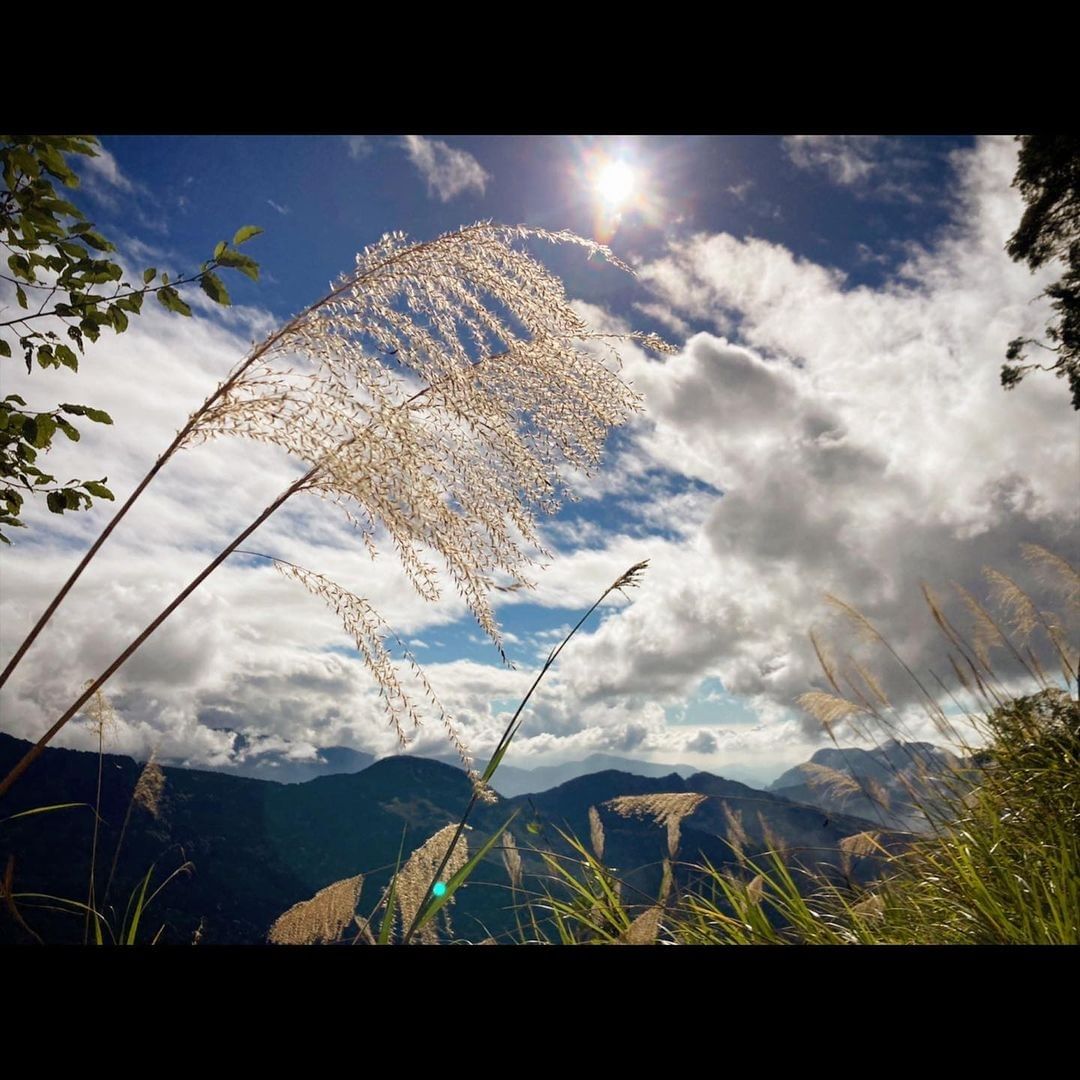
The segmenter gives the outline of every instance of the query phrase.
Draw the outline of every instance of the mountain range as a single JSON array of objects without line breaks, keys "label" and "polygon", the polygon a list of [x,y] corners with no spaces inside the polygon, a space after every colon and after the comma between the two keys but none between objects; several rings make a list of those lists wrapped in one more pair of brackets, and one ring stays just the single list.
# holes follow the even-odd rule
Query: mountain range
[{"label": "mountain range", "polygon": [[942,784],[958,780],[962,762],[955,754],[925,742],[902,742],[891,740],[869,750],[858,748],[823,748],[814,753],[810,761],[786,770],[768,789],[790,800],[819,807],[826,811],[848,813],[874,821],[878,827],[911,832],[925,832],[930,824],[926,812],[941,805]]},{"label": "mountain range", "polygon": [[[167,767],[158,817],[134,806],[118,860],[115,882],[101,906],[120,909],[152,865],[154,885],[187,861],[194,866],[162,890],[146,920],[166,941],[187,943],[198,930],[203,943],[260,943],[277,915],[335,881],[361,873],[366,875],[358,910],[362,915],[375,907],[398,862],[444,825],[458,821],[472,790],[462,770],[432,759],[398,755],[377,761],[362,770],[287,784],[202,770]],[[479,805],[471,818],[470,842],[475,848],[516,810],[522,811],[513,830],[525,855],[526,889],[542,893],[541,862],[528,845],[566,855],[572,851],[560,833],[589,838],[589,807],[597,807],[606,831],[605,863],[619,873],[631,895],[656,896],[666,849],[666,830],[649,820],[621,817],[603,804],[620,795],[698,792],[708,797],[683,824],[676,879],[685,884],[704,859],[718,866],[732,862],[732,813],[740,819],[750,853],[780,842],[797,860],[837,864],[839,841],[874,826],[850,814],[822,810],[706,773],[650,777],[609,769],[578,776],[541,792],[499,798],[494,806]],[[0,828],[0,861],[12,864],[13,890],[85,900],[99,760],[96,753],[49,748],[6,798]],[[514,901],[500,856],[492,852],[457,896],[453,910],[455,933],[472,941],[513,931]],[[142,767],[127,757],[103,755],[98,897]],[[27,922],[47,941],[82,941],[85,920],[46,908],[25,907]],[[0,733],[0,770],[7,772],[29,744]],[[27,936],[10,919],[0,919],[0,941],[22,940]],[[68,802],[85,805],[11,820],[19,811]]]}]

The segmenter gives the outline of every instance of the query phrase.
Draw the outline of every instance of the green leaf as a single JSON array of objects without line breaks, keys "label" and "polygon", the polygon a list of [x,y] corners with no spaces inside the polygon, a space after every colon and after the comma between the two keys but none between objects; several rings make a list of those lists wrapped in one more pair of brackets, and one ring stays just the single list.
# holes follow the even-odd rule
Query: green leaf
[{"label": "green leaf", "polygon": [[115,246],[104,238],[91,230],[83,231],[81,236],[84,241],[92,247],[100,251],[106,252],[115,250]]},{"label": "green leaf", "polygon": [[80,261],[88,259],[89,253],[87,249],[81,245],[70,241],[59,241],[56,246],[63,254],[76,261]]},{"label": "green leaf", "polygon": [[71,802],[67,803],[56,804],[35,808],[17,813],[6,818],[0,819],[0,823],[6,822],[34,815],[65,809],[84,806],[89,806],[89,804],[80,802]]},{"label": "green leaf", "polygon": [[79,492],[72,488],[65,488],[62,492],[64,497],[67,509],[78,510],[80,506],[80,500],[86,496],[80,496]]},{"label": "green leaf", "polygon": [[48,492],[47,499],[47,505],[49,510],[54,513],[62,514],[66,508],[67,504],[62,492],[56,491]]},{"label": "green leaf", "polygon": [[25,293],[21,286],[16,285],[16,290],[17,300],[21,308],[26,309],[28,308],[27,298]]},{"label": "green leaf", "polygon": [[172,287],[161,288],[156,294],[160,303],[167,309],[187,317],[190,317],[192,313],[190,308],[181,298],[178,292]]},{"label": "green leaf", "polygon": [[16,253],[9,256],[7,261],[10,270],[16,275],[28,281],[33,281],[34,277],[29,260],[23,255]]},{"label": "green leaf", "polygon": [[78,359],[74,351],[65,345],[61,344],[55,346],[55,356],[64,366],[77,371],[78,367]]},{"label": "green leaf", "polygon": [[59,406],[62,411],[72,415],[83,416],[92,421],[97,423],[112,424],[113,422],[109,414],[102,410],[82,405],[77,405],[68,403],[64,403]]},{"label": "green leaf", "polygon": [[200,278],[200,285],[205,294],[215,302],[223,306],[231,306],[231,300],[225,287],[219,278],[208,270]]},{"label": "green leaf", "polygon": [[157,272],[155,268],[149,268],[143,272],[143,280],[145,284],[149,284],[155,277]]},{"label": "green leaf", "polygon": [[27,406],[25,401],[19,394],[10,394],[5,397],[4,401],[13,401],[18,405],[22,407]]},{"label": "green leaf", "polygon": [[10,345],[6,340],[0,339],[0,356],[10,357],[12,355]]},{"label": "green leaf", "polygon": [[221,255],[227,248],[227,242],[223,240],[217,243],[214,248],[213,257],[215,260],[219,259]]},{"label": "green leaf", "polygon": [[226,267],[237,269],[253,280],[257,281],[259,276],[259,266],[253,259],[238,252],[226,250],[218,257],[219,264]]},{"label": "green leaf", "polygon": [[135,907],[130,928],[127,935],[126,942],[127,945],[134,945],[138,927],[144,908],[147,889],[155,867],[152,865],[143,880],[138,900]]},{"label": "green leaf", "polygon": [[[36,449],[46,449],[51,443],[51,439],[57,428],[57,423],[50,414],[39,414],[35,421],[35,429],[33,438],[28,439]],[[24,437],[26,437],[26,431],[24,427]]]},{"label": "green leaf", "polygon": [[19,437],[31,446],[35,445],[37,436],[37,422],[35,418],[29,417],[24,417],[19,433]]},{"label": "green leaf", "polygon": [[114,501],[114,494],[101,482],[97,482],[91,481],[82,483],[82,487],[91,494],[97,497],[110,501]]},{"label": "green leaf", "polygon": [[76,442],[80,440],[80,432],[68,421],[59,416],[54,417],[58,428],[65,434],[70,441]]},{"label": "green leaf", "polygon": [[263,229],[257,226],[249,225],[240,228],[235,234],[232,241],[233,245],[237,246],[262,233]]},{"label": "green leaf", "polygon": [[123,310],[116,304],[112,304],[109,309],[109,313],[114,331],[118,334],[122,333],[128,328],[129,322],[127,317]]}]

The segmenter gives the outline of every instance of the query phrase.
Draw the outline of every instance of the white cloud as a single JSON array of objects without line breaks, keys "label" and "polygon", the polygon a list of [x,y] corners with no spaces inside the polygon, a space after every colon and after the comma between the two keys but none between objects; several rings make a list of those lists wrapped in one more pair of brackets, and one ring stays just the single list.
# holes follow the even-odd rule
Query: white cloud
[{"label": "white cloud", "polygon": [[483,194],[491,176],[470,153],[451,147],[443,141],[430,139],[415,135],[403,136],[402,144],[411,160],[427,183],[429,194],[436,195],[444,203],[470,190]]},{"label": "white cloud", "polygon": [[343,137],[345,143],[350,157],[354,160],[360,160],[371,154],[373,149],[371,142],[366,136],[352,135]]},{"label": "white cloud", "polygon": [[924,174],[933,152],[926,144],[900,138],[866,135],[806,135],[785,137],[783,144],[789,159],[799,168],[826,174],[834,184],[851,189],[856,194],[917,203],[922,201],[927,193],[923,186]]},{"label": "white cloud", "polygon": [[114,156],[103,147],[99,147],[95,157],[79,157],[78,162],[80,170],[85,169],[89,175],[103,184],[122,192],[133,192],[135,187],[128,177],[123,174]]},{"label": "white cloud", "polygon": [[[692,337],[680,354],[657,362],[635,352],[626,370],[646,402],[636,457],[722,490],[700,529],[682,541],[648,542],[654,565],[633,605],[609,619],[568,658],[564,674],[585,701],[686,695],[708,674],[753,701],[763,719],[780,717],[817,674],[805,631],[826,618],[820,597],[830,590],[856,604],[919,663],[943,662],[942,651],[918,590],[923,579],[945,586],[951,578],[978,589],[979,567],[990,564],[1020,574],[1018,544],[1027,540],[1076,555],[1076,478],[1080,471],[1080,446],[1074,416],[1053,380],[1007,395],[997,382],[1004,344],[1014,335],[1037,330],[1046,314],[1029,302],[1041,284],[1005,256],[1002,243],[1020,214],[1020,200],[1010,188],[1016,153],[1009,140],[988,140],[959,160],[962,203],[958,222],[934,247],[914,251],[899,276],[879,289],[848,286],[843,277],[761,240],[705,235],[672,244],[667,255],[639,271],[676,314],[738,316],[742,346],[705,332]],[[579,551],[558,564],[562,575],[587,557]],[[912,693],[899,675],[887,681],[896,694]],[[623,538],[609,541],[606,553],[628,546]]]},{"label": "white cloud", "polygon": [[[821,596],[831,590],[867,612],[906,656],[937,664],[942,656],[919,595],[919,581],[974,583],[984,562],[1017,574],[1017,543],[1032,540],[1068,555],[1077,553],[1075,485],[1080,451],[1074,416],[1054,379],[1030,379],[1007,395],[997,382],[1005,342],[1044,325],[1040,280],[1009,261],[1002,247],[1022,208],[1010,185],[1016,152],[1010,140],[987,140],[958,159],[957,222],[881,288],[853,287],[841,276],[765,241],[720,235],[686,238],[640,270],[662,311],[711,330],[688,336],[679,355],[658,359],[628,347],[624,372],[644,397],[645,409],[620,455],[583,490],[619,505],[625,516],[601,531],[557,522],[546,533],[561,552],[528,594],[499,594],[497,603],[546,605],[559,626],[521,636],[544,655],[607,584],[636,561],[652,560],[639,591],[609,599],[541,685],[508,763],[530,765],[604,750],[722,770],[732,763],[764,773],[806,758],[813,739],[790,707],[818,672],[804,632],[827,619]],[[331,611],[267,566],[230,559],[109,684],[123,721],[118,750],[144,755],[157,741],[171,759],[220,764],[232,753],[232,736],[213,728],[246,730],[297,756],[334,744],[385,754],[397,746],[368,677]],[[295,474],[293,464],[271,448],[218,442],[185,453],[171,462],[110,541],[0,696],[4,729],[36,737],[169,598]],[[149,306],[124,336],[91,346],[79,372],[5,372],[5,391],[95,404],[114,413],[114,427],[83,426],[83,440],[48,455],[58,475],[105,475],[122,500],[197,403],[248,347],[248,326],[232,329],[209,309],[183,321]],[[367,596],[406,640],[460,642],[464,606],[450,587],[439,606],[421,602],[390,557],[372,565],[347,525],[314,500],[285,507],[246,545],[314,568]],[[0,656],[8,656],[114,507],[100,502],[91,513],[56,517],[33,507],[28,531],[3,555]],[[479,757],[493,746],[534,673],[458,659],[426,666],[428,676]],[[725,725],[723,701],[716,701],[716,723],[668,724],[668,712],[686,705],[710,676],[750,704],[759,720]],[[445,754],[446,737],[434,719],[417,733],[416,749]],[[60,740],[89,747],[91,737],[76,724]],[[599,310],[580,305],[590,320],[612,324]],[[888,688],[905,693],[904,679],[885,674]],[[722,336],[739,325],[739,345]]]}]

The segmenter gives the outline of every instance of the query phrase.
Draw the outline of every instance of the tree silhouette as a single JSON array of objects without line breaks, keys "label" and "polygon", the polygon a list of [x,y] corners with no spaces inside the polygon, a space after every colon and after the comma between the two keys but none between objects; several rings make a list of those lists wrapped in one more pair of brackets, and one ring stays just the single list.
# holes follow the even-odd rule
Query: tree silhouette
[{"label": "tree silhouette", "polygon": [[[1053,371],[1060,378],[1068,379],[1073,408],[1080,411],[1080,135],[1028,135],[1017,137],[1021,144],[1018,168],[1012,185],[1018,188],[1028,206],[1006,249],[1014,261],[1025,261],[1033,271],[1053,259],[1061,259],[1067,268],[1064,274],[1044,291],[1058,317],[1045,328],[1050,345],[1035,339],[1019,337],[1010,342],[1001,374],[1002,386],[1011,390],[1031,370]],[[1031,362],[1024,350],[1029,345],[1057,355],[1052,363]]]}]

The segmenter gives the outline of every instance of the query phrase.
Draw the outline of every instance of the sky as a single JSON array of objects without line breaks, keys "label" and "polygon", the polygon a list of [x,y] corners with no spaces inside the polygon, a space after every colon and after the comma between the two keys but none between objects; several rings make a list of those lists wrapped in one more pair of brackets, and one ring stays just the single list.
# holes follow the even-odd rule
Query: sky
[{"label": "sky", "polygon": [[[924,581],[946,595],[953,580],[983,596],[982,567],[992,566],[1037,589],[1019,546],[1029,542],[1079,561],[1080,430],[1061,382],[1034,375],[1006,394],[998,376],[1008,340],[1042,332],[1049,312],[1039,292],[1057,275],[1052,265],[1034,275],[1003,252],[1023,208],[1012,188],[1017,146],[1009,137],[484,137],[415,135],[398,137],[103,137],[103,154],[77,166],[84,180],[76,199],[131,269],[192,270],[243,224],[265,230],[245,248],[262,266],[258,283],[227,275],[234,306],[221,310],[189,290],[195,317],[182,320],[149,302],[127,332],[90,346],[78,373],[3,367],[3,390],[47,407],[62,399],[99,406],[116,420],[50,452],[50,472],[99,478],[125,498],[189,414],[254,343],[325,292],[364,246],[397,229],[420,241],[481,219],[572,232],[608,244],[633,276],[568,246],[533,249],[563,281],[579,312],[597,330],[659,332],[675,349],[666,355],[623,344],[621,376],[641,397],[642,411],[610,438],[600,468],[568,478],[576,498],[540,525],[548,557],[534,575],[534,590],[494,594],[511,666],[504,665],[451,587],[433,604],[411,591],[389,548],[372,561],[348,521],[311,496],[289,502],[247,545],[318,571],[368,599],[409,646],[476,757],[485,757],[552,646],[624,569],[648,558],[640,588],[609,599],[542,683],[507,762],[526,768],[610,752],[764,783],[811,754],[825,736],[795,700],[823,683],[808,631],[852,647],[825,596],[832,593],[863,612],[918,671],[948,666],[919,589]],[[383,756],[398,749],[366,669],[333,612],[264,562],[234,557],[215,573],[108,684],[118,718],[114,751],[221,768],[260,756],[312,760],[323,747],[345,746]],[[297,464],[276,448],[222,439],[178,454],[135,506],[0,694],[0,729],[35,739],[168,600],[296,475]],[[58,516],[30,506],[26,528],[0,556],[0,656],[9,656],[114,508],[100,500],[90,512]],[[901,710],[917,697],[909,680],[879,652],[865,655]],[[452,754],[436,715],[415,734],[411,752]],[[58,745],[91,747],[89,724],[79,719],[60,733]],[[910,734],[932,735],[911,711]]]}]

